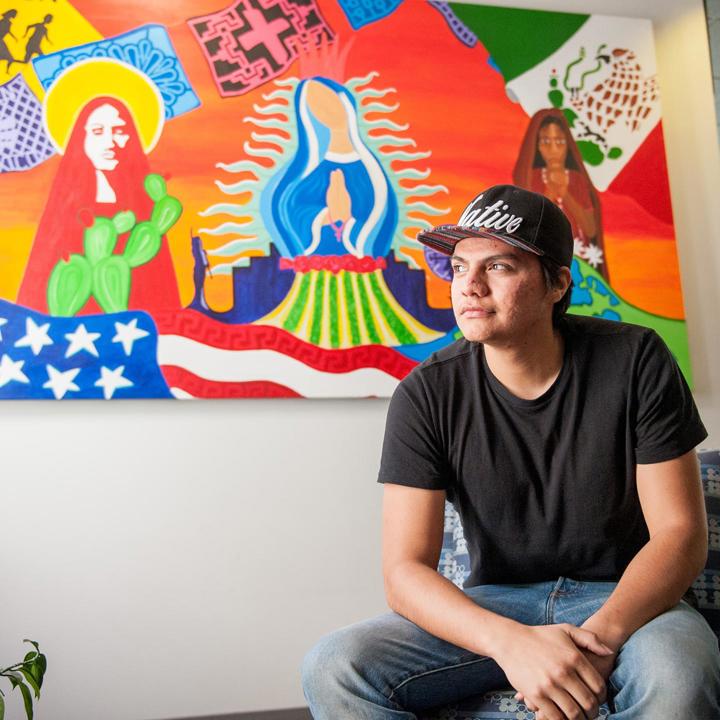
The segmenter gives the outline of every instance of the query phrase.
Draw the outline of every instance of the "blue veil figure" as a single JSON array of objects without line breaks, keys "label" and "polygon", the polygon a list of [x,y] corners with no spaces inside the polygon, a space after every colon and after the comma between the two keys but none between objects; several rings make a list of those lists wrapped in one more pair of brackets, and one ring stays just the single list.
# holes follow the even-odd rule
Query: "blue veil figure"
[{"label": "blue veil figure", "polygon": [[326,256],[385,257],[390,249],[398,218],[397,200],[386,175],[377,158],[360,137],[356,102],[351,93],[335,81],[320,76],[299,82],[294,99],[297,122],[298,144],[295,156],[266,186],[261,203],[263,218],[282,257],[295,257],[303,255]]}]

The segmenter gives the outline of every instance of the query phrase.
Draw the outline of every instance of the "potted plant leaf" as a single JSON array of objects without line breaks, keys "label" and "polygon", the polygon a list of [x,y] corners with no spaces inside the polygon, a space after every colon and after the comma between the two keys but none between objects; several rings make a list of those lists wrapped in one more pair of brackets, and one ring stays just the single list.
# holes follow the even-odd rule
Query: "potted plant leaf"
[{"label": "potted plant leaf", "polygon": [[[22,695],[25,709],[28,720],[33,720],[33,693],[37,700],[40,696],[40,691],[47,666],[46,656],[41,653],[37,642],[27,639],[23,641],[29,643],[35,648],[26,654],[23,661],[0,670],[0,677],[7,678],[12,685],[12,689],[19,688]],[[0,688],[0,720],[4,720],[5,714],[4,692]]]}]

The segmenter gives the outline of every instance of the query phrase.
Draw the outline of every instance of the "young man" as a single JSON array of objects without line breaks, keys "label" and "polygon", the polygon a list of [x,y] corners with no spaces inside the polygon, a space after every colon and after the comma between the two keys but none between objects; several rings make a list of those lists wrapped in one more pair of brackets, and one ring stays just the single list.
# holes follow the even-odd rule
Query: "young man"
[{"label": "young man", "polygon": [[[379,481],[384,483],[383,571],[390,613],[343,629],[323,639],[305,658],[303,684],[314,720],[410,720],[423,710],[510,684],[540,720],[594,718],[606,698],[617,720],[720,719],[720,657],[716,638],[703,618],[682,598],[704,564],[708,548],[705,511],[694,447],[707,436],[685,381],[665,345],[652,330],[621,323],[565,315],[571,286],[572,232],[563,212],[546,197],[511,186],[494,186],[474,199],[455,226],[439,226],[418,239],[452,257],[452,306],[464,338],[430,357],[399,384],[389,407]],[[437,573],[446,497],[454,503],[462,519],[472,565],[464,592]]]}]

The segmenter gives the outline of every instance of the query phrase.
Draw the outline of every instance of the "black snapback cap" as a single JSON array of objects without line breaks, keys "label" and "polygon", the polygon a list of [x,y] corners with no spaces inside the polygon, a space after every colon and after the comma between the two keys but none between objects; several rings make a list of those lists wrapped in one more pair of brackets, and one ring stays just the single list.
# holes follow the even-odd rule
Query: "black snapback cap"
[{"label": "black snapback cap", "polygon": [[499,240],[540,256],[546,256],[560,265],[570,267],[573,254],[573,240],[570,222],[561,209],[545,196],[513,185],[495,185],[477,195],[464,210],[457,224],[440,225],[430,230],[419,233],[417,240],[442,253],[452,256],[456,243],[468,237],[485,237]]}]

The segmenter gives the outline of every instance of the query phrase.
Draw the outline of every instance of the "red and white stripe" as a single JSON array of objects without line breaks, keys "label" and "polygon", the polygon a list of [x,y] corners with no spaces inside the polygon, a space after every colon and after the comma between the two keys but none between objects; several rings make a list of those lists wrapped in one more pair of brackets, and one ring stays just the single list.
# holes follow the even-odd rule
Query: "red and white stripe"
[{"label": "red and white stripe", "polygon": [[320,348],[299,339],[284,330],[268,326],[230,325],[216,321],[192,310],[179,313],[161,314],[155,317],[158,328],[158,363],[174,396],[180,398],[255,397],[386,397],[391,395],[398,382],[417,364],[391,348],[376,345],[334,350]]}]

